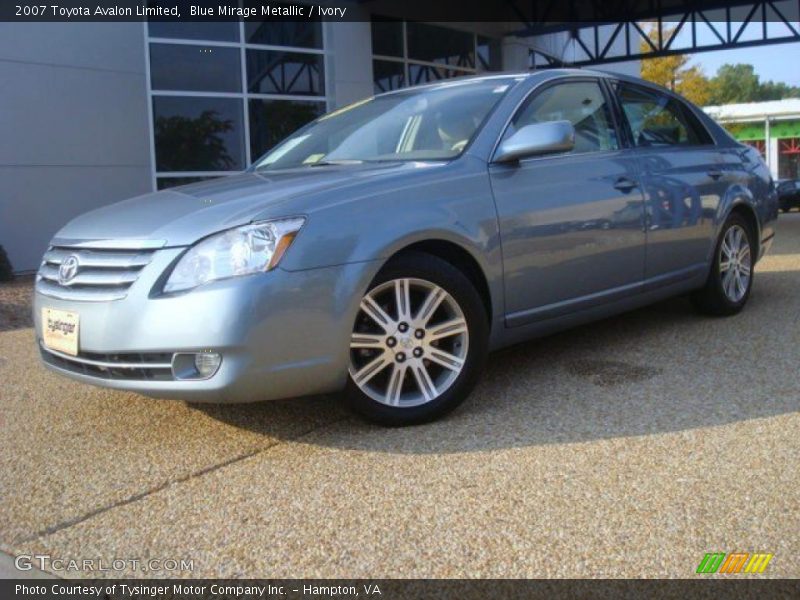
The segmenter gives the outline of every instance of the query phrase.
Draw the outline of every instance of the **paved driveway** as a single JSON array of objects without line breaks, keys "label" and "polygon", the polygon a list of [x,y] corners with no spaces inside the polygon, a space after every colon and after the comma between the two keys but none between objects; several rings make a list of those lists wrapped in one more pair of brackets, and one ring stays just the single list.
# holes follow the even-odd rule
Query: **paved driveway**
[{"label": "paved driveway", "polygon": [[800,577],[800,377],[800,215],[781,216],[777,248],[759,267],[751,303],[742,315],[727,320],[697,317],[684,299],[672,301],[495,354],[481,384],[467,403],[445,421],[421,427],[389,430],[363,424],[328,397],[241,406],[195,406],[84,386],[47,373],[38,364],[31,331],[23,319],[0,333],[0,549],[12,554],[41,552],[62,559],[189,559],[194,571],[158,571],[175,576],[328,577],[451,577],[692,576],[705,552],[773,552],[766,576]]}]

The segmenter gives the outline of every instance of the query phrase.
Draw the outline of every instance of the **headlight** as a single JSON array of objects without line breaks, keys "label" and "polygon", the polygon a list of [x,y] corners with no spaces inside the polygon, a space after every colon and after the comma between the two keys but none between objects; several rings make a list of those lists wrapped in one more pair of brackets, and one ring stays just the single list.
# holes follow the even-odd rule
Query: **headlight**
[{"label": "headlight", "polygon": [[185,253],[175,266],[164,287],[164,292],[175,292],[190,289],[210,281],[255,273],[269,271],[277,265],[305,221],[302,217],[288,219],[262,222],[236,228],[219,233],[202,240]]}]

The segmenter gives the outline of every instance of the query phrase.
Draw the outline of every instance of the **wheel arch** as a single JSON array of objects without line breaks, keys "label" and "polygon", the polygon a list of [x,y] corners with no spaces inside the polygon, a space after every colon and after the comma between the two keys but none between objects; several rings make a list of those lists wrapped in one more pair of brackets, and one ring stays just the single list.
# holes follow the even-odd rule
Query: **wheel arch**
[{"label": "wheel arch", "polygon": [[721,202],[717,213],[716,234],[714,239],[718,240],[727,219],[734,213],[742,216],[751,228],[754,238],[755,256],[759,258],[761,250],[761,225],[755,199],[751,190],[743,185],[737,184],[730,187]]},{"label": "wheel arch", "polygon": [[760,230],[760,224],[755,210],[748,202],[740,201],[732,206],[725,217],[725,221],[732,215],[736,214],[741,216],[749,225],[754,236],[753,242],[755,246],[755,258],[760,256],[761,237]]},{"label": "wheel arch", "polygon": [[412,252],[422,252],[444,260],[462,272],[470,281],[478,292],[484,306],[488,322],[491,326],[493,311],[496,306],[496,300],[493,299],[489,281],[484,268],[474,254],[461,245],[453,241],[439,238],[430,238],[410,243],[396,250],[389,256],[384,264],[401,255]]}]

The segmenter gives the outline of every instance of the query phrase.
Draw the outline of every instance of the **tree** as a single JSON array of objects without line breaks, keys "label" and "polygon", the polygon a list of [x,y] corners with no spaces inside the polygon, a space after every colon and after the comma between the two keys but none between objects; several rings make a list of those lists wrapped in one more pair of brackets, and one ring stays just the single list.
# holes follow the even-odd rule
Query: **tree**
[{"label": "tree", "polygon": [[759,78],[752,65],[742,64],[725,64],[720,67],[712,80],[711,89],[711,103],[717,105],[735,103],[754,102],[759,100],[759,91],[760,85]]},{"label": "tree", "polygon": [[737,63],[739,64],[726,64],[721,66],[711,81],[711,92],[710,103],[717,105],[736,103],[744,103],[777,100],[794,97],[800,97],[800,88],[781,82],[766,81],[762,83],[755,71],[753,65]]},{"label": "tree", "polygon": [[691,101],[699,106],[704,106],[708,104],[711,97],[711,87],[708,79],[698,66],[693,66],[686,69],[681,73],[681,77],[675,91],[679,93]]},{"label": "tree", "polygon": [[759,94],[761,100],[778,100],[786,98],[796,98],[800,97],[800,88],[789,85],[783,82],[765,81],[761,86]]},{"label": "tree", "polygon": [[[692,56],[683,54],[642,60],[641,75],[643,79],[654,82],[682,95],[695,104],[702,106],[708,104],[710,97],[710,91],[709,80],[698,66],[688,66]],[[651,40],[655,42],[659,36],[656,28],[651,28],[647,33]],[[664,28],[663,35],[665,39],[669,39],[675,29]],[[643,39],[640,44],[641,52],[645,53],[651,48]]]}]

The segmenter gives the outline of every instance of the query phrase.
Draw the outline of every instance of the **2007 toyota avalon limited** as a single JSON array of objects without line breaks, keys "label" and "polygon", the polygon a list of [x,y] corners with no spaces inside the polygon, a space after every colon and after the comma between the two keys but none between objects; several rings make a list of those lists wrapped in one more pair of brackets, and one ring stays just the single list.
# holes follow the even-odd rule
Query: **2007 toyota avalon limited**
[{"label": "2007 toyota avalon limited", "polygon": [[590,71],[556,70],[529,74],[476,77],[387,93],[331,112],[293,134],[261,158],[246,173],[141,196],[90,212],[70,222],[58,233],[44,257],[36,285],[35,316],[41,354],[46,366],[82,381],[164,397],[221,402],[254,401],[344,390],[352,406],[366,417],[389,425],[429,421],[458,405],[475,385],[489,350],[690,291],[697,307],[708,314],[731,315],[742,309],[752,288],[754,264],[770,247],[778,206],[769,173],[756,150],[738,143],[699,110],[665,90],[632,78]]}]

